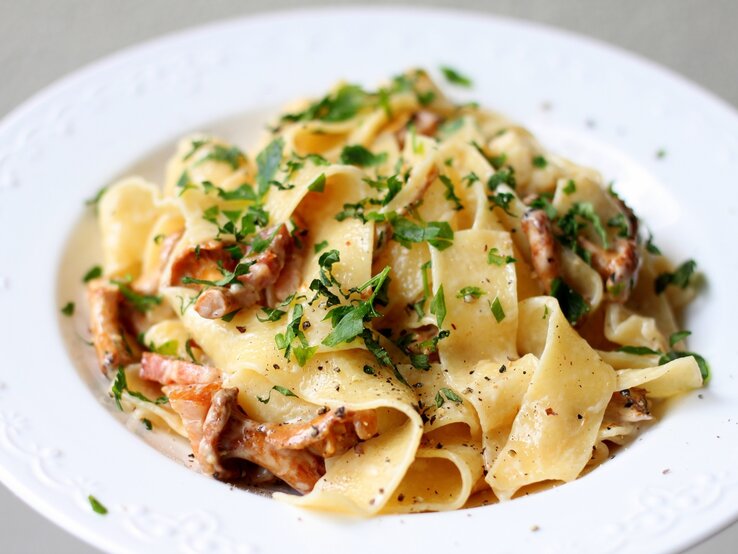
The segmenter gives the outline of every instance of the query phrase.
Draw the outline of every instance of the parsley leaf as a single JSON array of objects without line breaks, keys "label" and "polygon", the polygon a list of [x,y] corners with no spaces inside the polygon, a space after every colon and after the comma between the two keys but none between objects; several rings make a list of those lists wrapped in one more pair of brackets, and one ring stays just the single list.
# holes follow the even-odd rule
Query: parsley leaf
[{"label": "parsley leaf", "polygon": [[503,265],[518,262],[514,257],[507,255],[504,256],[500,254],[497,248],[493,246],[488,252],[487,260],[488,264],[492,265],[503,266]]},{"label": "parsley leaf", "polygon": [[383,163],[387,158],[387,153],[374,154],[363,146],[358,144],[345,146],[340,153],[340,163],[362,167],[373,166]]},{"label": "parsley leaf", "polygon": [[438,328],[440,329],[446,316],[447,311],[446,310],[445,298],[442,283],[438,288],[434,296],[430,306],[430,312],[436,316],[437,324]]},{"label": "parsley leaf", "polygon": [[439,408],[443,406],[445,402],[444,397],[448,400],[457,404],[463,403],[463,399],[450,389],[445,387],[440,389],[435,398],[436,407]]},{"label": "parsley leaf", "polygon": [[70,301],[62,307],[60,311],[64,315],[69,317],[73,315],[75,310],[75,303]]},{"label": "parsley leaf", "polygon": [[443,75],[449,83],[464,87],[471,87],[473,83],[469,77],[465,76],[455,69],[449,66],[441,66],[440,69]]},{"label": "parsley leaf", "polygon": [[162,297],[155,295],[148,295],[139,293],[133,290],[129,285],[130,279],[128,280],[112,280],[111,283],[117,285],[121,293],[126,300],[130,302],[134,309],[142,313],[145,313],[162,303]]},{"label": "parsley leaf", "polygon": [[89,206],[93,206],[96,208],[104,194],[108,191],[108,186],[104,186],[96,192],[94,196],[86,200],[85,201],[85,205]]},{"label": "parsley leaf", "polygon": [[290,397],[298,397],[292,391],[284,387],[278,385],[274,385],[269,391],[268,395],[262,397],[262,396],[257,395],[257,400],[262,403],[267,404],[270,400],[272,391],[276,391],[285,396]]},{"label": "parsley leaf", "polygon": [[440,175],[439,177],[446,190],[445,195],[445,199],[452,203],[454,206],[454,210],[458,211],[464,209],[459,198],[454,191],[454,187],[453,183],[449,177],[445,175]]},{"label": "parsley leaf", "polygon": [[191,146],[190,150],[181,160],[186,161],[192,157],[196,152],[200,148],[209,142],[209,140],[191,140]]},{"label": "parsley leaf", "polygon": [[312,192],[323,192],[325,188],[326,178],[325,173],[322,173],[314,179],[308,186],[308,190]]},{"label": "parsley leaf", "polygon": [[545,157],[541,156],[542,155],[538,155],[533,158],[532,163],[534,167],[541,169],[543,169],[547,167],[548,163]]},{"label": "parsley leaf", "polygon": [[217,144],[213,146],[213,150],[198,160],[195,165],[201,164],[207,161],[211,161],[222,162],[230,165],[233,170],[237,170],[241,166],[246,163],[246,157],[241,150],[234,146],[227,147],[222,145]]},{"label": "parsley leaf", "polygon": [[499,193],[488,195],[488,199],[492,205],[491,208],[498,207],[502,209],[505,213],[511,216],[516,215],[509,211],[509,205],[514,198],[514,194],[505,192],[499,192]]},{"label": "parsley leaf", "polygon": [[338,122],[347,120],[355,116],[364,105],[368,95],[358,85],[345,85],[336,91],[315,102],[302,112],[282,116],[282,120],[287,121],[293,121],[320,120],[330,122]]},{"label": "parsley leaf", "polygon": [[615,350],[618,352],[620,352],[637,355],[659,355],[662,353],[647,347],[641,346],[635,346],[625,345],[620,347]]},{"label": "parsley leaf", "polygon": [[498,324],[505,319],[505,313],[500,301],[499,297],[495,297],[495,300],[489,302],[490,309]]},{"label": "parsley leaf", "polygon": [[135,391],[131,391],[128,387],[126,375],[123,368],[119,367],[113,382],[111,389],[116,405],[119,410],[123,411],[121,400],[124,392],[128,393],[131,396],[146,402],[153,403],[157,405],[168,403],[168,399],[166,396],[162,396],[152,401],[140,392]]},{"label": "parsley leaf", "polygon": [[516,181],[513,168],[509,167],[505,167],[497,170],[495,173],[490,176],[487,182],[488,187],[493,193],[500,185],[505,184],[514,190],[516,187]]},{"label": "parsley leaf", "polygon": [[324,240],[314,245],[314,253],[318,253],[323,250],[328,246],[328,240]]},{"label": "parsley leaf", "polygon": [[551,296],[555,297],[558,301],[561,309],[567,319],[572,325],[576,325],[580,321],[583,316],[589,312],[590,307],[581,295],[570,287],[567,283],[560,278],[553,279],[551,287]]},{"label": "parsley leaf", "polygon": [[258,172],[256,179],[259,196],[263,197],[268,190],[281,163],[283,152],[282,152],[284,144],[282,138],[276,138],[271,142],[257,155],[256,160]]},{"label": "parsley leaf", "polygon": [[674,347],[678,343],[685,339],[687,337],[691,335],[691,331],[685,330],[681,331],[678,331],[670,335],[669,339],[669,343],[670,347]]},{"label": "parsley leaf", "polygon": [[596,233],[600,239],[604,248],[608,248],[608,244],[607,235],[599,216],[595,211],[593,205],[588,202],[579,202],[573,204],[567,213],[558,220],[558,225],[564,234],[564,244],[576,251],[572,246],[576,241],[579,231],[586,225],[580,222],[580,219],[591,223]]},{"label": "parsley leaf", "polygon": [[569,179],[563,189],[564,194],[569,195],[570,195],[577,191],[575,181],[571,179]]},{"label": "parsley leaf", "polygon": [[696,268],[696,262],[693,260],[688,260],[680,265],[673,273],[666,272],[658,275],[654,282],[654,285],[656,294],[661,294],[670,285],[678,286],[680,288],[685,289],[689,284],[689,282]]},{"label": "parsley leaf", "polygon": [[84,275],[82,279],[83,282],[86,283],[101,276],[103,272],[102,267],[97,265],[89,269]]},{"label": "parsley leaf", "polygon": [[618,231],[618,237],[628,237],[630,234],[630,223],[624,214],[621,212],[615,216],[609,219],[607,223],[608,227],[616,228]]},{"label": "parsley leaf", "polygon": [[459,290],[456,296],[458,298],[462,298],[466,299],[467,297],[471,297],[477,299],[484,295],[488,294],[480,288],[475,286],[466,286]]},{"label": "parsley leaf", "polygon": [[650,253],[656,255],[661,255],[661,251],[660,250],[653,242],[653,236],[649,231],[649,235],[646,244],[646,250]]},{"label": "parsley leaf", "polygon": [[696,353],[687,351],[675,351],[673,350],[663,354],[659,360],[659,366],[679,358],[693,356],[699,367],[702,378],[704,382],[708,381],[711,373],[709,365],[704,357]]},{"label": "parsley leaf", "polygon": [[150,346],[150,350],[154,352],[162,355],[171,356],[176,356],[178,352],[178,340],[169,340],[157,346],[152,343]]},{"label": "parsley leaf", "polygon": [[392,238],[404,246],[410,249],[410,243],[416,243],[427,242],[432,246],[439,250],[443,250],[452,245],[454,235],[453,231],[448,222],[429,222],[424,226],[415,223],[403,217],[394,215],[389,218],[393,228],[393,233]]},{"label": "parsley leaf", "polygon": [[108,509],[98,500],[92,495],[88,495],[88,500],[93,511],[98,514],[102,515],[106,515],[108,513]]},{"label": "parsley leaf", "polygon": [[373,180],[366,178],[364,180],[368,185],[379,191],[387,190],[386,195],[381,200],[377,201],[373,199],[370,200],[371,203],[378,203],[385,207],[400,191],[403,184],[398,175],[393,175],[389,177]]}]

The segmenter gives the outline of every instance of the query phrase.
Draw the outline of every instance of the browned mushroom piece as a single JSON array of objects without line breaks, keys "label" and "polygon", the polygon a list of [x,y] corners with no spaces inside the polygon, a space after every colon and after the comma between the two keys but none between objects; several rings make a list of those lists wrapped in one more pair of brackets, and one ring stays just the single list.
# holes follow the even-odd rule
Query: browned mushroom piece
[{"label": "browned mushroom piece", "polygon": [[146,275],[142,275],[131,284],[133,288],[142,294],[153,295],[158,292],[160,279],[165,267],[177,244],[182,236],[182,231],[170,234],[162,239],[159,257],[159,264],[155,271]]},{"label": "browned mushroom piece", "polygon": [[341,407],[329,411],[305,423],[279,424],[270,424],[264,425],[269,441],[278,447],[294,450],[307,449],[324,458],[342,454],[357,444],[358,440],[366,440],[374,436],[377,432],[377,418],[374,410],[349,411]]},{"label": "browned mushroom piece", "polygon": [[652,419],[648,400],[646,396],[646,390],[634,387],[614,393],[608,406],[603,420],[617,424],[633,423]]},{"label": "browned mushroom piece", "polygon": [[603,278],[608,299],[621,303],[626,302],[635,286],[641,261],[637,240],[638,235],[639,221],[632,209],[620,198],[616,195],[612,197],[628,223],[628,232],[626,237],[618,237],[614,242],[613,248],[609,250],[599,247],[581,236],[578,240],[580,245],[591,254],[592,265]]},{"label": "browned mushroom piece", "polygon": [[[270,242],[263,250],[256,251],[251,246],[239,260],[234,258],[232,249],[221,242],[214,241],[186,250],[172,264],[171,283],[197,287],[202,291],[195,302],[194,308],[200,316],[209,319],[218,319],[239,309],[247,308],[266,299],[266,289],[277,283],[287,260],[291,258],[294,250],[293,240],[285,224],[274,228],[266,229],[257,234],[255,240]],[[249,264],[248,271],[236,277],[236,281],[225,286],[209,286],[191,282],[190,280],[219,282],[223,277],[225,271],[234,271],[238,264]],[[292,284],[295,280],[290,280],[288,284]]]},{"label": "browned mushroom piece", "polygon": [[99,366],[104,373],[108,373],[126,365],[137,362],[141,356],[141,349],[134,335],[128,330],[123,313],[123,298],[118,287],[102,279],[97,279],[88,284],[87,291],[90,310],[90,325],[92,341],[96,351]]},{"label": "browned mushroom piece", "polygon": [[283,424],[256,422],[247,417],[239,407],[236,388],[223,388],[217,383],[170,386],[167,390],[171,407],[181,417],[196,456],[203,472],[221,479],[233,479],[243,475],[234,461],[245,460],[261,467],[302,493],[309,492],[325,471],[323,458],[339,455],[356,445],[359,441],[369,439],[377,433],[377,418],[374,410],[350,411],[340,408],[325,413],[307,422]]},{"label": "browned mushroom piece", "polygon": [[204,384],[221,382],[221,370],[208,366],[190,362],[172,357],[150,352],[144,352],[141,359],[140,378],[147,380],[154,381],[164,385],[177,384]]},{"label": "browned mushroom piece", "polygon": [[560,275],[560,267],[556,243],[553,232],[551,222],[544,210],[540,209],[530,209],[524,215],[521,222],[523,231],[529,242],[531,254],[531,264],[538,278],[541,282],[547,294],[551,294],[552,281]]},{"label": "browned mushroom piece", "polygon": [[640,257],[635,240],[619,238],[614,242],[614,249],[607,250],[596,245],[581,236],[578,241],[581,246],[591,254],[591,262],[594,269],[600,274],[604,281],[607,295],[610,300],[622,303],[626,302],[635,285],[640,263]]}]

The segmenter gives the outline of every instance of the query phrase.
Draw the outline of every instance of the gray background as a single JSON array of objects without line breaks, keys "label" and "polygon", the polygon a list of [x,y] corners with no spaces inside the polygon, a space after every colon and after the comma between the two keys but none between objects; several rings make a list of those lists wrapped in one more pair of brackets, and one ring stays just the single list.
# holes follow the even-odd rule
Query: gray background
[{"label": "gray background", "polygon": [[[350,1],[302,2],[291,0],[214,0],[199,2],[188,0],[0,0],[0,75],[5,76],[0,91],[0,118],[34,93],[68,72],[124,47],[169,32],[215,20],[270,10],[313,5],[349,5]],[[405,4],[471,9],[541,22],[594,37],[640,54],[679,72],[736,106],[738,102],[738,0],[428,0],[423,2],[405,0]],[[7,553],[35,552],[86,553],[95,551],[41,518],[0,485],[0,550]],[[689,554],[713,554],[734,551],[738,538],[738,524],[693,550]]]}]

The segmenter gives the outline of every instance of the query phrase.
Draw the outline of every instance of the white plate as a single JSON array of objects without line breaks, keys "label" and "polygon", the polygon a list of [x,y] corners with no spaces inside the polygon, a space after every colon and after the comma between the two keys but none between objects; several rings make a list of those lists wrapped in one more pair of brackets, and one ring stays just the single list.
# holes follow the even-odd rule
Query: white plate
[{"label": "white plate", "polygon": [[[3,358],[0,394],[0,478],[32,506],[71,532],[104,549],[119,552],[161,551],[216,552],[436,551],[464,546],[486,551],[585,552],[667,552],[684,548],[725,526],[738,515],[738,390],[733,379],[738,350],[733,321],[738,308],[735,280],[738,266],[733,250],[738,213],[738,117],[730,108],[686,81],[652,64],[586,39],[521,22],[446,11],[359,8],[281,13],[217,24],[161,39],[111,57],[60,81],[15,111],[0,124],[0,230],[5,238],[0,253],[0,349]],[[411,65],[436,69],[440,62],[452,65],[475,78],[472,92],[450,90],[460,99],[476,99],[528,124],[549,146],[570,157],[600,167],[648,223],[662,249],[678,260],[694,257],[708,277],[706,289],[689,310],[687,324],[694,332],[690,347],[706,355],[715,373],[710,387],[676,403],[656,426],[597,470],[579,480],[544,493],[493,506],[458,512],[355,520],[302,511],[207,479],[160,454],[121,424],[94,371],[85,366],[85,348],[75,333],[85,333],[84,313],[71,321],[59,315],[59,306],[80,295],[80,276],[97,254],[75,242],[93,231],[82,201],[117,176],[133,169],[160,179],[162,159],[182,133],[201,128],[243,141],[253,137],[258,123],[279,104],[299,95],[318,94],[340,77],[370,85]],[[105,518],[92,512],[86,497],[92,493],[111,510]]]}]

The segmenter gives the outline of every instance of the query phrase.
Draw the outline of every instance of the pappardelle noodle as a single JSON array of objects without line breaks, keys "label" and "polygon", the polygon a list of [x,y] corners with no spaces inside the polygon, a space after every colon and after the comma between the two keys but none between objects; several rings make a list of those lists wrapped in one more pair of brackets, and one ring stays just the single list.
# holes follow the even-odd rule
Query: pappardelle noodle
[{"label": "pappardelle noodle", "polygon": [[167,430],[188,439],[201,471],[218,479],[256,484],[284,483],[300,494],[274,493],[279,499],[306,507],[365,515],[457,509],[523,495],[542,482],[568,482],[607,459],[612,448],[632,438],[662,400],[702,386],[709,373],[704,359],[687,351],[677,313],[694,296],[694,261],[676,266],[662,256],[634,213],[598,173],[545,150],[526,130],[494,112],[451,102],[422,70],[394,77],[374,92],[342,82],[321,99],[296,102],[276,119],[253,154],[210,135],[184,138],[167,167],[163,188],[133,176],[110,186],[96,203],[104,255],[102,276],[92,272],[87,286],[93,344],[116,405],[148,429]]}]

